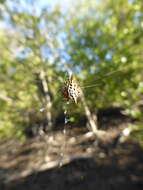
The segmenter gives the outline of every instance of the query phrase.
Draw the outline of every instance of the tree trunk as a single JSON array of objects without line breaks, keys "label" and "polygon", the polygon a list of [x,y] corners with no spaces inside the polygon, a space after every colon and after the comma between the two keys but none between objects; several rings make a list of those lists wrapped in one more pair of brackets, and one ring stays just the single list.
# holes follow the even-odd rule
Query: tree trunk
[{"label": "tree trunk", "polygon": [[89,108],[86,102],[82,89],[80,89],[81,98],[84,108],[85,112],[89,125],[91,129],[94,133],[97,133],[98,129],[97,128],[97,119],[96,115],[92,115],[92,113],[91,113]]},{"label": "tree trunk", "polygon": [[52,113],[51,115],[52,104],[51,97],[50,97],[48,85],[46,79],[46,75],[43,69],[42,71],[41,69],[40,73],[40,77],[43,89],[44,94],[45,96],[45,100],[43,101],[45,101],[46,117],[46,118],[48,122],[48,124],[45,130],[48,131],[52,129]]}]

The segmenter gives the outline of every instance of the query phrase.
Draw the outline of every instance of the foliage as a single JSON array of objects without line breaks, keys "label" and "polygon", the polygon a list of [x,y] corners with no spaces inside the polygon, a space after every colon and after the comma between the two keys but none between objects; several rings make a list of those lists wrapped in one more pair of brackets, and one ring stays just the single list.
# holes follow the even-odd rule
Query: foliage
[{"label": "foliage", "polygon": [[[45,7],[37,9],[35,0],[34,7],[32,2],[27,1],[27,5],[26,9],[22,7],[22,0],[17,7],[17,2],[13,0],[13,3],[0,1],[3,12],[1,22],[5,24],[0,33],[0,49],[1,53],[0,70],[0,89],[1,93],[0,100],[0,134],[8,136],[12,134],[21,135],[23,130],[29,125],[45,120],[45,112],[41,113],[38,111],[44,104],[44,94],[39,77],[40,71],[45,70],[47,82],[52,103],[52,110],[48,110],[52,113],[53,118],[61,114],[63,105],[59,91],[61,84],[65,77],[66,68],[71,69],[76,76],[81,86],[98,85],[91,88],[83,88],[87,103],[93,112],[102,107],[115,106],[120,106],[126,108],[126,114],[129,114],[139,119],[142,117],[142,109],[143,83],[142,79],[143,73],[143,54],[142,56],[143,48],[143,2],[135,0],[130,1],[126,0],[119,0],[115,2],[109,0],[97,2],[92,0],[86,1],[79,1],[67,10],[63,12],[59,5],[55,5],[55,7],[51,9]],[[83,113],[83,106],[80,102],[78,106],[74,106],[73,113]]]}]

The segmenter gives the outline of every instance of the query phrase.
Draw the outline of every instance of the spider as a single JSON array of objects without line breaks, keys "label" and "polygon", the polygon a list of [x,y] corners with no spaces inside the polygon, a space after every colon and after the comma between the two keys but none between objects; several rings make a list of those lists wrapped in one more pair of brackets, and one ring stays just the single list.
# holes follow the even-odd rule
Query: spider
[{"label": "spider", "polygon": [[77,103],[77,99],[79,98],[80,92],[79,86],[78,86],[76,81],[74,77],[72,76],[74,75],[69,75],[68,79],[65,81],[65,85],[62,89],[62,94],[65,99],[69,101],[70,100],[74,102],[76,105]]}]

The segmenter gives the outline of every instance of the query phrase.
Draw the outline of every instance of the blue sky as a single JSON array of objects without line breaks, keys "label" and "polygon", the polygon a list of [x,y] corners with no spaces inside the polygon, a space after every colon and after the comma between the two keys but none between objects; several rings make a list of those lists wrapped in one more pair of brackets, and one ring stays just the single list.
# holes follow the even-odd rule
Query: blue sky
[{"label": "blue sky", "polygon": [[41,1],[37,1],[38,5],[42,7],[48,6],[47,5],[52,7],[53,6],[58,3],[60,4],[62,8],[66,8],[71,4],[71,0],[39,0]]},{"label": "blue sky", "polygon": [[[39,13],[40,13],[41,8],[51,8],[55,6],[53,5],[60,4],[63,11],[64,11],[70,6],[73,1],[74,0],[20,0],[20,1],[18,4],[18,1],[14,1],[8,0],[7,2],[8,6],[12,8],[12,10],[19,9],[20,11],[20,9],[30,12],[32,11],[33,12],[32,8],[31,10],[31,6],[28,6],[28,4],[33,5],[34,10],[36,9],[36,12]],[[19,8],[19,3],[22,5]]]},{"label": "blue sky", "polygon": [[41,0],[36,2],[42,7],[47,6],[45,5],[49,5],[52,6],[62,0]]}]

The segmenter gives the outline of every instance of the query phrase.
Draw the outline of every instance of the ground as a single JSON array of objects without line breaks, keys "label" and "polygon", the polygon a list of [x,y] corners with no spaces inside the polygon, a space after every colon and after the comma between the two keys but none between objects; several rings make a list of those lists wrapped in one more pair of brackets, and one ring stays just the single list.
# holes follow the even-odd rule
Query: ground
[{"label": "ground", "polygon": [[65,136],[61,130],[40,137],[36,137],[25,141],[24,143],[14,139],[2,141],[0,147],[0,190],[82,190],[138,190],[143,189],[143,150],[135,140],[128,138],[123,141],[120,141],[120,135],[123,128],[127,127],[128,123],[121,123],[117,128],[116,124],[114,127],[110,126],[104,135],[104,132],[99,139],[91,132],[84,127],[78,128],[68,128]]}]

